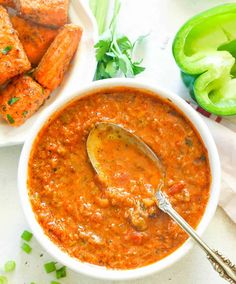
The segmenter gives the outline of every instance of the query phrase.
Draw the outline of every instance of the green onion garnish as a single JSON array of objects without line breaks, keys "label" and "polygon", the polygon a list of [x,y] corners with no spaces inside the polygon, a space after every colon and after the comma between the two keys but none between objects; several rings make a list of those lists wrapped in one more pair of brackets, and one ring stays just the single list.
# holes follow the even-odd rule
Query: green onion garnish
[{"label": "green onion garnish", "polygon": [[21,237],[22,239],[28,242],[32,239],[33,235],[32,233],[26,230],[22,233]]},{"label": "green onion garnish", "polygon": [[22,115],[24,116],[22,117],[27,117],[25,116],[29,113],[28,112],[26,109],[25,111],[23,111]]},{"label": "green onion garnish", "polygon": [[190,147],[194,146],[193,145],[193,142],[191,138],[185,138],[185,144],[189,146]]},{"label": "green onion garnish", "polygon": [[15,121],[10,114],[7,114],[7,118],[10,124],[14,124]]},{"label": "green onion garnish", "polygon": [[8,105],[12,105],[18,101],[19,100],[21,99],[18,97],[12,97],[12,98],[8,100]]},{"label": "green onion garnish", "polygon": [[28,254],[30,253],[32,249],[27,243],[23,243],[21,247],[24,252]]},{"label": "green onion garnish", "polygon": [[4,276],[0,276],[0,284],[8,284],[8,281],[6,277]]},{"label": "green onion garnish", "polygon": [[14,271],[16,266],[16,262],[12,260],[7,262],[6,262],[4,266],[4,271],[6,272],[10,272]]},{"label": "green onion garnish", "polygon": [[56,265],[55,267],[56,262],[48,262],[50,263],[45,263],[44,266],[46,272],[49,273],[50,273],[56,270]]},{"label": "green onion garnish", "polygon": [[52,281],[49,283],[54,284],[60,284],[60,283],[56,281]]},{"label": "green onion garnish", "polygon": [[61,267],[60,269],[56,270],[56,278],[58,279],[66,277],[66,266]]},{"label": "green onion garnish", "polygon": [[4,49],[0,52],[5,55],[9,53],[8,52],[12,50],[13,47],[12,46],[8,46],[4,48]]}]

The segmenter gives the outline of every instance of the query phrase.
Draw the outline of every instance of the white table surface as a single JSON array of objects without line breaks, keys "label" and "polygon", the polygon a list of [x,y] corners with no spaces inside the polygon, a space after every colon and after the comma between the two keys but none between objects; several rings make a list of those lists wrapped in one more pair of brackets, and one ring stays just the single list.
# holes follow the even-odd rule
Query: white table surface
[{"label": "white table surface", "polygon": [[[228,2],[223,0],[124,0],[120,17],[119,29],[134,39],[141,34],[150,33],[142,52],[145,56],[144,65],[148,68],[139,78],[152,81],[185,97],[187,93],[179,78],[179,73],[171,54],[171,39],[180,25],[189,17],[200,11],[218,4]],[[15,259],[17,263],[16,271],[7,275],[10,284],[29,284],[33,281],[37,284],[48,284],[53,278],[53,274],[45,274],[43,267],[44,263],[52,259],[40,246],[34,238],[31,242],[33,249],[31,254],[27,255],[21,251],[20,247],[21,243],[20,236],[21,232],[28,227],[20,205],[16,181],[18,160],[21,152],[21,146],[16,146],[0,149],[0,263],[0,274],[3,273],[3,265],[6,260]],[[154,283],[163,284],[167,283],[176,284],[212,284],[225,283],[212,269],[208,263],[203,253],[195,246],[184,258],[170,268],[158,274],[143,279],[126,282],[131,284]],[[213,247],[219,249],[236,263],[236,226],[225,214],[219,207],[212,221],[204,234],[204,239]],[[68,277],[59,282],[66,284],[90,284],[113,283],[112,281],[108,281],[94,280],[68,270]],[[42,257],[39,256],[43,253]]]}]

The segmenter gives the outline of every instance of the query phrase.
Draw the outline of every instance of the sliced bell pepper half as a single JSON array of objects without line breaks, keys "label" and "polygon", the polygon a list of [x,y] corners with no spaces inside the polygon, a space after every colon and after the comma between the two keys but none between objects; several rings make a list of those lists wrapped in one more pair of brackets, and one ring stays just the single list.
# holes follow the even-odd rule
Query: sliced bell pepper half
[{"label": "sliced bell pepper half", "polygon": [[220,5],[197,15],[185,23],[178,32],[173,43],[173,54],[176,61],[182,72],[182,78],[187,87],[190,89],[190,93],[200,106],[209,112],[218,115],[224,116],[236,114],[236,65],[235,61],[236,57],[236,3]]}]

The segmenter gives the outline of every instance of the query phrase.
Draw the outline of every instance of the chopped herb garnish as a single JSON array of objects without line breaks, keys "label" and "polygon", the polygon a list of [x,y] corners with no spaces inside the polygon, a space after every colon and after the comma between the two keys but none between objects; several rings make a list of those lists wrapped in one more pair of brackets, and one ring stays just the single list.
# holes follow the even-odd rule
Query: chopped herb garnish
[{"label": "chopped herb garnish", "polygon": [[8,52],[12,50],[13,47],[12,46],[8,46],[4,48],[4,49],[0,52],[5,55],[9,53]]},{"label": "chopped herb garnish", "polygon": [[12,105],[18,101],[19,100],[21,99],[18,97],[13,97],[9,100],[8,101],[8,105]]},{"label": "chopped herb garnish", "polygon": [[205,155],[201,155],[200,160],[202,161],[206,161],[206,156]]},{"label": "chopped herb garnish", "polygon": [[8,281],[6,277],[1,275],[0,276],[0,284],[8,284]]},{"label": "chopped herb garnish", "polygon": [[26,230],[22,233],[21,237],[22,239],[28,242],[32,239],[33,235],[32,233]]},{"label": "chopped herb garnish", "polygon": [[188,145],[190,147],[194,146],[193,145],[193,141],[189,138],[185,138],[185,142],[187,146]]},{"label": "chopped herb garnish", "polygon": [[66,266],[61,267],[60,269],[56,270],[56,278],[58,279],[66,277]]},{"label": "chopped herb garnish", "polygon": [[29,253],[33,250],[32,249],[27,243],[23,243],[21,247],[24,252],[28,254],[31,254]]},{"label": "chopped herb garnish", "polygon": [[23,111],[22,116],[23,114],[23,118],[24,116],[25,118],[28,113],[27,109],[26,111]]},{"label": "chopped herb garnish", "polygon": [[15,122],[15,121],[10,114],[7,114],[7,118],[10,124],[14,124]]},{"label": "chopped herb garnish", "polygon": [[4,266],[4,271],[7,272],[11,272],[15,270],[16,265],[15,261],[11,260],[11,261],[6,262]]},{"label": "chopped herb garnish", "polygon": [[179,116],[178,112],[175,110],[171,110],[169,111],[168,112],[168,113],[174,116]]},{"label": "chopped herb garnish", "polygon": [[54,271],[56,271],[56,265],[55,267],[56,262],[48,262],[50,263],[45,263],[44,266],[46,273],[50,273]]},{"label": "chopped herb garnish", "polygon": [[54,284],[60,284],[60,283],[56,281],[52,281],[49,283]]}]

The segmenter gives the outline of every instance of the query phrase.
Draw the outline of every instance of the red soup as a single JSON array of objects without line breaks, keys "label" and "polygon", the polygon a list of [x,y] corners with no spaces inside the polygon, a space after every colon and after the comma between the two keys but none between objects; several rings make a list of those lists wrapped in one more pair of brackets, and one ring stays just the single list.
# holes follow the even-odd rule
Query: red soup
[{"label": "red soup", "polygon": [[131,147],[116,141],[104,140],[103,151],[99,157],[99,161],[104,167],[109,178],[109,187],[101,183],[90,163],[86,150],[86,142],[89,132],[97,122],[106,121],[119,124],[136,134],[148,144],[160,158],[166,169],[166,183],[165,190],[173,206],[193,227],[197,226],[202,217],[208,201],[211,179],[210,170],[207,151],[198,133],[188,119],[168,101],[146,91],[129,88],[113,88],[95,92],[77,100],[71,103],[52,117],[40,132],[33,146],[29,163],[28,182],[29,195],[34,213],[39,223],[49,238],[68,254],[82,261],[111,268],[126,269],[141,267],[157,261],[172,253],[187,239],[187,235],[165,214],[156,207],[154,195],[159,179],[158,169],[147,159]]}]

